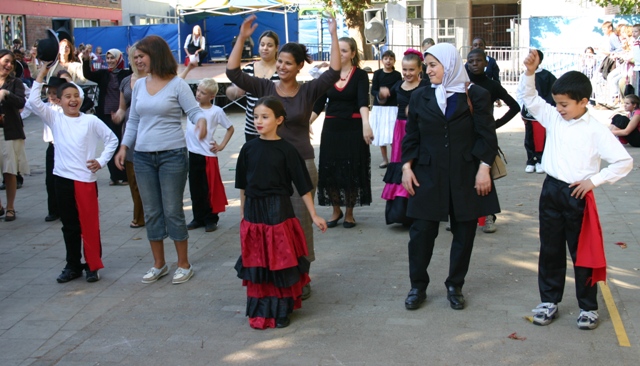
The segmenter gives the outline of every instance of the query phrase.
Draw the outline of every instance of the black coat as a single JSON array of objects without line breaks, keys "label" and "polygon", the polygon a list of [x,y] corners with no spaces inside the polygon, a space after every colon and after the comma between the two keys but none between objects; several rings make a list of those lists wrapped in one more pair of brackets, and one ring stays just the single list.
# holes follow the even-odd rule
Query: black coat
[{"label": "black coat", "polygon": [[448,120],[438,106],[434,88],[428,87],[417,89],[411,97],[405,135],[402,145],[402,164],[412,160],[412,168],[420,187],[414,187],[416,194],[408,199],[407,216],[428,221],[447,221],[452,207],[457,221],[471,221],[483,216],[500,212],[497,196],[493,183],[490,195],[483,197],[479,196],[474,188],[476,175],[481,161],[492,165],[497,153],[497,142],[495,122],[492,113],[492,105],[489,92],[479,86],[472,86],[469,90],[469,96],[474,110],[472,115],[470,111],[465,93],[457,93],[457,107]]},{"label": "black coat", "polygon": [[4,85],[0,85],[0,89],[4,89],[10,92],[0,104],[0,113],[4,114],[3,120],[0,124],[0,128],[4,128],[4,139],[8,141],[12,140],[27,139],[24,132],[23,121],[20,115],[20,109],[24,108],[26,102],[25,95],[25,89],[21,80],[10,76],[6,78]]}]

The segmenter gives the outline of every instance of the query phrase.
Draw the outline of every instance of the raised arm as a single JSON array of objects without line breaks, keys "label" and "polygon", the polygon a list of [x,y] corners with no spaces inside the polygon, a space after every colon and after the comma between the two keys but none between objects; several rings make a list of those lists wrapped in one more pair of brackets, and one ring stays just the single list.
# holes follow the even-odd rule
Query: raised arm
[{"label": "raised arm", "polygon": [[336,19],[332,17],[327,19],[328,27],[331,37],[331,49],[330,64],[330,68],[337,71],[341,71],[341,65],[339,44],[338,40],[337,31],[337,24]]},{"label": "raised arm", "polygon": [[231,70],[235,69],[240,68],[241,64],[241,58],[244,45],[246,39],[251,37],[258,25],[253,23],[257,17],[255,15],[251,15],[245,19],[240,27],[240,31],[236,40],[236,42],[229,56],[227,63],[227,69]]}]

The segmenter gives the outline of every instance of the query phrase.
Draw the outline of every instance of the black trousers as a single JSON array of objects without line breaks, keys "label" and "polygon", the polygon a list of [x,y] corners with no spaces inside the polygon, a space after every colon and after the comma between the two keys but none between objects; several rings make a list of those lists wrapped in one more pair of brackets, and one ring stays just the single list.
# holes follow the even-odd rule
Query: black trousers
[{"label": "black trousers", "polygon": [[194,215],[194,220],[204,224],[216,223],[220,220],[218,214],[213,212],[210,204],[208,182],[206,171],[206,157],[202,155],[189,152],[189,187],[191,195],[193,215]]},{"label": "black trousers", "polygon": [[[410,230],[409,253],[409,267],[411,287],[425,290],[429,284],[430,280],[427,270],[432,257],[435,240],[438,235],[439,221],[416,220],[414,220]],[[449,274],[445,282],[445,286],[462,287],[469,267],[473,244],[477,227],[477,220],[460,222],[456,221],[453,214],[450,216],[451,230],[453,237],[450,252],[450,259]]]},{"label": "black trousers", "polygon": [[74,181],[69,179],[58,176],[54,176],[55,189],[58,207],[60,208],[59,214],[62,225],[62,229],[66,250],[66,267],[78,271],[85,269],[85,264],[82,263],[82,247],[81,229],[78,209],[76,203]]},{"label": "black trousers", "polygon": [[534,142],[533,127],[531,122],[525,120],[525,133],[524,146],[526,151],[527,157],[527,165],[534,165],[537,163],[541,163],[543,152],[536,152]]},{"label": "black trousers", "polygon": [[[110,180],[114,182],[121,181],[127,181],[126,171],[118,169],[115,164],[115,158],[116,154],[114,154],[107,164],[108,169],[110,174]],[[115,151],[119,151],[122,138],[122,125],[116,124],[111,120],[111,115],[104,115],[100,116],[101,120],[111,129],[116,136],[118,140],[118,145]]]},{"label": "black trousers", "polygon": [[56,198],[55,187],[53,171],[54,167],[54,144],[50,142],[46,152],[45,169],[46,173],[45,178],[45,182],[47,193],[48,215],[59,215],[58,207]]},{"label": "black trousers", "polygon": [[576,294],[580,308],[586,311],[597,310],[597,285],[591,286],[588,281],[592,274],[592,268],[579,267],[575,266],[578,241],[583,219],[585,203],[583,199],[578,199],[570,196],[573,188],[569,189],[569,184],[547,175],[543,185],[539,203],[540,249],[538,272],[538,279],[541,302],[559,303],[563,298],[567,266],[566,251],[568,247],[574,267]]}]

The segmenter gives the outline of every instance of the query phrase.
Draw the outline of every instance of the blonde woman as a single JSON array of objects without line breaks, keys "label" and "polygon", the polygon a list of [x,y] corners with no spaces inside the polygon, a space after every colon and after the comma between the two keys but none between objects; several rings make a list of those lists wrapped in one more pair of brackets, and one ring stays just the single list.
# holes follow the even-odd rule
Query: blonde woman
[{"label": "blonde woman", "polygon": [[[139,69],[135,63],[133,56],[136,50],[136,43],[128,48],[128,56],[129,64],[133,73],[127,76],[121,81],[119,89],[120,91],[120,101],[118,111],[113,114],[112,121],[117,124],[122,124],[122,134],[124,135],[130,107],[133,88],[137,80],[146,77],[148,72],[143,68]],[[125,161],[125,170],[134,206],[133,211],[133,218],[129,226],[134,229],[145,226],[144,211],[135,175],[133,159],[133,152],[135,145],[132,148],[127,150]]]},{"label": "blonde woman", "polygon": [[192,55],[196,55],[198,66],[201,66],[202,62],[206,57],[208,53],[205,47],[206,46],[205,37],[201,35],[203,34],[199,25],[195,25],[192,30],[192,34],[188,35],[185,41],[184,45],[184,49],[187,57]]}]

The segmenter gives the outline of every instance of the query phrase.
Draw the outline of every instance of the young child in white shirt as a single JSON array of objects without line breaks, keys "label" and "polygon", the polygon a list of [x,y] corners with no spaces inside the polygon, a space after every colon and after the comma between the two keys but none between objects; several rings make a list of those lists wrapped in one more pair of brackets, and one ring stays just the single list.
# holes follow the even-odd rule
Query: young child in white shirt
[{"label": "young child in white shirt", "polygon": [[[547,175],[542,188],[539,205],[539,222],[540,249],[538,269],[538,283],[542,303],[534,309],[533,323],[537,325],[549,325],[558,315],[558,303],[562,300],[566,274],[566,250],[567,246],[574,265],[576,293],[580,311],[577,323],[579,329],[594,329],[598,326],[597,281],[606,281],[606,262],[604,256],[603,240],[592,190],[606,182],[613,183],[627,175],[632,169],[633,161],[627,152],[608,129],[591,116],[587,108],[592,90],[591,82],[586,75],[576,71],[567,72],[553,84],[551,91],[556,106],[552,107],[536,93],[534,73],[540,62],[538,51],[532,49],[524,61],[526,69],[520,80],[517,97],[540,124],[546,128],[545,152],[542,158],[542,166]],[[600,169],[601,158],[610,163],[607,167]]]},{"label": "young child in white shirt", "polygon": [[[216,231],[219,218],[218,214],[225,211],[225,206],[228,204],[216,154],[222,151],[226,146],[234,132],[234,128],[221,107],[211,104],[218,91],[218,86],[214,79],[206,78],[199,83],[196,93],[196,98],[206,118],[208,135],[205,139],[201,140],[197,136],[194,123],[187,123],[185,136],[189,155],[189,184],[194,218],[187,226],[188,231],[204,226],[206,232]],[[214,133],[218,124],[227,130],[222,142],[218,144],[214,139]]]},{"label": "young child in white shirt", "polygon": [[[104,268],[101,258],[102,251],[99,224],[98,193],[95,173],[109,161],[117,146],[117,138],[106,125],[95,116],[81,113],[82,100],[78,86],[72,83],[64,83],[57,88],[57,97],[60,101],[61,113],[45,105],[40,98],[43,80],[47,73],[47,68],[42,67],[34,83],[29,99],[30,109],[41,118],[51,130],[55,145],[55,163],[53,171],[56,197],[60,216],[63,225],[62,230],[66,248],[66,265],[56,282],[64,283],[80,277],[85,269],[87,282],[97,282],[100,278],[98,270]],[[100,141],[104,144],[104,149],[99,157],[95,158],[97,146]],[[86,264],[81,262],[83,248]]]}]

